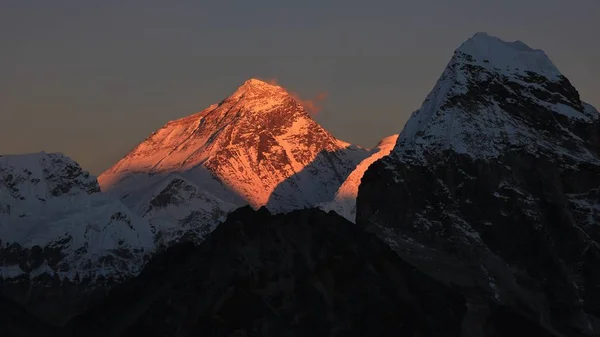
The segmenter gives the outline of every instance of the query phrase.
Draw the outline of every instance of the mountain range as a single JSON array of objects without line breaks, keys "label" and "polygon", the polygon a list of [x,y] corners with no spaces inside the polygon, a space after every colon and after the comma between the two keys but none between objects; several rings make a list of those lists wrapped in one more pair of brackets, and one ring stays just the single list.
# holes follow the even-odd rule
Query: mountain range
[{"label": "mountain range", "polygon": [[7,313],[8,335],[87,336],[304,336],[310,333],[319,336],[594,336],[600,334],[600,113],[580,98],[576,89],[543,52],[518,41],[509,42],[478,32],[456,50],[435,86],[398,135],[386,136],[373,150],[338,140],[311,118],[299,101],[281,87],[251,78],[221,102],[187,117],[167,123],[96,179],[63,154],[0,155],[0,310]]}]

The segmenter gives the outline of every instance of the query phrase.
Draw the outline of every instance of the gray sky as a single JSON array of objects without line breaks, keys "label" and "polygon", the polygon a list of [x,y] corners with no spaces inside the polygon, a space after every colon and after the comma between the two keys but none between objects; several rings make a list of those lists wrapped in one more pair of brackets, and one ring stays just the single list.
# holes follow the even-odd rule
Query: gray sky
[{"label": "gray sky", "polygon": [[0,153],[64,152],[96,175],[109,167],[152,132],[171,120],[191,114],[223,99],[250,77],[275,78],[280,84],[306,99],[324,91],[328,94],[317,120],[338,138],[365,146],[372,146],[381,138],[400,131],[411,112],[419,107],[459,44],[480,30],[507,40],[521,40],[534,48],[544,49],[557,66],[576,86],[584,100],[600,108],[600,0],[443,0],[385,1],[331,0],[277,1],[273,0],[189,1],[125,0],[65,1],[0,0]]}]

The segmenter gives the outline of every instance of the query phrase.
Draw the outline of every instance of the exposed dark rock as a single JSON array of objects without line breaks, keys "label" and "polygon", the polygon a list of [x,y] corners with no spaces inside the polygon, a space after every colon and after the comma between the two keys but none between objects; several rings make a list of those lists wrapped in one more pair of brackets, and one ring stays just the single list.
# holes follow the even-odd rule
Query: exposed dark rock
[{"label": "exposed dark rock", "polygon": [[[591,214],[589,208],[574,212],[573,204],[590,203],[599,204],[598,195],[587,196],[581,189],[585,186],[600,186],[600,167],[583,174],[578,171],[559,171],[560,166],[550,158],[521,153],[511,153],[497,160],[479,161],[453,153],[444,153],[439,162],[430,162],[427,167],[399,164],[393,172],[384,162],[374,163],[364,176],[357,202],[357,223],[377,232],[394,246],[401,256],[426,270],[442,265],[450,269],[440,272],[431,272],[439,279],[469,289],[479,287],[481,293],[491,300],[497,297],[500,303],[523,301],[535,312],[534,317],[543,316],[554,325],[563,327],[582,324],[578,320],[594,322],[600,315],[600,264],[598,222],[598,210]],[[578,199],[568,199],[567,193],[578,195]],[[577,175],[586,180],[572,183]],[[456,279],[457,274],[463,274],[464,278]]]},{"label": "exposed dark rock", "polygon": [[196,190],[193,186],[186,184],[186,182],[181,179],[173,179],[165,189],[154,198],[150,202],[149,211],[154,207],[164,207],[170,204],[176,205],[181,202],[178,194],[180,188],[188,192],[193,195],[196,191]]},{"label": "exposed dark rock", "polygon": [[282,215],[271,215],[264,207],[257,212],[246,206],[234,212],[199,247],[189,243],[175,245],[155,257],[137,278],[116,288],[92,310],[73,321],[69,328],[73,336],[85,332],[89,336],[356,336],[515,336],[524,334],[534,336],[554,336],[510,307],[497,305],[475,295],[468,297],[433,279],[399,258],[397,254],[373,235],[365,232],[335,213],[309,209]]}]

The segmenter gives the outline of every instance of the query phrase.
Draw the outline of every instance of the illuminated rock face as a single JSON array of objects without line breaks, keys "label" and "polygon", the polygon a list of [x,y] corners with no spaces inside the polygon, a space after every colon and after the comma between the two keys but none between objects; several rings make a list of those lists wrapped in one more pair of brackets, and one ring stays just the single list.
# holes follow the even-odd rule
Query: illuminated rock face
[{"label": "illuminated rock face", "polygon": [[162,241],[169,242],[190,234],[200,240],[231,210],[248,204],[256,208],[264,206],[277,213],[308,207],[333,200],[335,193],[360,161],[372,152],[338,140],[317,124],[297,101],[281,87],[250,79],[225,100],[198,113],[169,123],[154,133],[115,165],[100,176],[99,181],[103,190],[117,195],[136,212],[149,220]]},{"label": "illuminated rock face", "polygon": [[444,282],[458,286],[476,303],[482,298],[510,306],[546,326],[570,333],[598,334],[600,326],[600,120],[598,111],[581,101],[577,92],[565,77],[561,75],[542,51],[531,49],[520,42],[508,43],[484,34],[477,34],[458,49],[437,84],[422,106],[408,121],[391,155],[370,166],[360,185],[357,202],[357,224],[375,232],[405,259]]}]

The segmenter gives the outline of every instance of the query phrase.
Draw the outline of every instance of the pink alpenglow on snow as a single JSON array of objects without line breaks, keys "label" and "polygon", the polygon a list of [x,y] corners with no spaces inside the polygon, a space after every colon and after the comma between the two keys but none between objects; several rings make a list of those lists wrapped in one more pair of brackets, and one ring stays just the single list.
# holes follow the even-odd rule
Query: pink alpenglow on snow
[{"label": "pink alpenglow on snow", "polygon": [[[370,155],[370,151],[338,140],[313,120],[303,105],[282,87],[251,78],[223,101],[193,115],[170,122],[154,133],[116,164],[98,178],[103,190],[116,194],[139,214],[148,217],[161,217],[161,221],[154,221],[160,228],[168,217],[180,223],[191,216],[196,207],[205,207],[202,218],[210,222],[217,221],[234,208],[248,204],[256,208],[264,206],[277,213],[309,207],[333,200],[336,192],[359,163]],[[197,203],[189,204],[189,199],[180,196],[192,190],[198,199]]]},{"label": "pink alpenglow on snow", "polygon": [[356,211],[356,200],[360,183],[363,176],[371,164],[384,157],[390,154],[396,144],[398,137],[398,133],[381,140],[377,146],[374,153],[359,163],[354,171],[350,174],[346,180],[340,187],[336,193],[333,201],[320,205],[321,209],[328,211],[332,210],[353,222],[355,221]]}]

